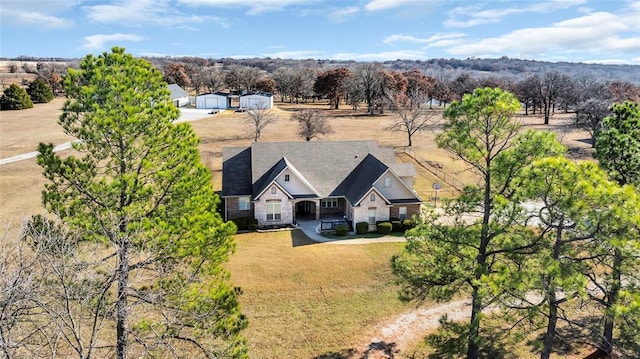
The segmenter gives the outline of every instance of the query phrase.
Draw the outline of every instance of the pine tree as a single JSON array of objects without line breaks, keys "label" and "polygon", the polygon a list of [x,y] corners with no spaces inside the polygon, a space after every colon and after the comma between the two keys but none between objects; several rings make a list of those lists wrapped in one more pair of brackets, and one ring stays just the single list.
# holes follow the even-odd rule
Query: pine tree
[{"label": "pine tree", "polygon": [[98,56],[88,55],[82,60],[79,70],[70,70],[63,80],[67,97],[59,122],[66,133],[79,139],[73,146],[82,155],[62,158],[54,154],[52,144],[40,144],[38,160],[48,181],[43,192],[43,201],[48,211],[57,217],[84,241],[101,244],[103,252],[110,255],[94,259],[103,261],[102,285],[106,288],[103,296],[95,298],[96,306],[112,307],[115,325],[111,334],[102,333],[105,339],[112,338],[118,359],[140,353],[148,355],[166,353],[179,357],[209,357],[246,358],[246,343],[240,332],[248,325],[237,303],[239,291],[231,286],[228,274],[222,266],[234,248],[234,225],[222,221],[216,210],[219,200],[211,186],[210,172],[200,161],[197,148],[199,141],[188,124],[173,124],[180,112],[171,104],[169,92],[160,72],[145,60],[135,58],[116,47]]},{"label": "pine tree", "polygon": [[[601,165],[608,173],[611,178],[621,185],[633,186],[631,192],[637,192],[640,187],[640,105],[636,102],[627,101],[621,104],[614,104],[612,110],[613,114],[602,121],[602,128],[596,135],[596,157]],[[615,245],[611,246],[612,252],[602,264],[608,269],[599,277],[605,279],[602,288],[606,288],[605,295],[601,302],[606,309],[601,347],[604,352],[611,353],[614,347],[614,327],[629,329],[630,325],[620,324],[621,315],[620,304],[624,297],[630,298],[638,309],[640,302],[640,290],[624,284],[623,277],[624,273],[638,273],[637,266],[629,265],[629,259],[638,258],[637,251],[630,256],[627,252],[629,247],[638,247],[640,232],[636,226],[635,231],[635,237],[621,236],[614,238]],[[634,328],[637,334],[640,330],[640,320],[636,320]],[[638,316],[639,309],[634,314]]]},{"label": "pine tree", "polygon": [[48,103],[54,99],[54,95],[50,86],[41,78],[37,78],[29,84],[27,91],[31,99],[35,103]]},{"label": "pine tree", "polygon": [[5,89],[4,93],[0,99],[0,108],[3,110],[20,110],[24,109],[33,108],[33,104],[31,99],[25,90],[21,87],[16,84],[12,84],[7,88]]},{"label": "pine tree", "polygon": [[516,225],[522,211],[507,199],[514,194],[510,184],[524,166],[536,159],[560,153],[564,150],[551,133],[527,131],[519,135],[519,125],[511,119],[520,105],[514,96],[497,88],[480,88],[464,96],[461,102],[453,102],[444,114],[446,121],[444,132],[436,138],[438,145],[471,167],[480,176],[480,185],[467,185],[458,200],[447,205],[446,211],[447,219],[441,221],[436,217],[427,218],[409,233],[409,240],[405,251],[393,259],[392,264],[394,272],[404,286],[403,295],[407,298],[429,298],[446,301],[459,293],[470,293],[472,302],[471,315],[465,340],[467,344],[466,359],[477,359],[482,347],[481,329],[482,311],[503,293],[504,286],[512,284],[508,266],[512,256],[532,250],[529,230]]}]

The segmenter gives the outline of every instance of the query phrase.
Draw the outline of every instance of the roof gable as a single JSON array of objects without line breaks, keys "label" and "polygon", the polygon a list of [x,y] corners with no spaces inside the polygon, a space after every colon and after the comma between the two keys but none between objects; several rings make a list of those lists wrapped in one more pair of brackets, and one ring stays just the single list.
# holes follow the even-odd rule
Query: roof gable
[{"label": "roof gable", "polygon": [[[393,170],[396,159],[392,148],[380,148],[375,141],[317,141],[313,142],[258,142],[244,148],[223,148],[222,196],[252,195],[255,199],[271,184],[278,181],[278,177],[287,169],[306,187],[317,197],[323,198],[340,196],[345,198],[355,205],[374,185],[385,172],[390,171],[397,177]],[[295,187],[294,192],[299,192],[301,187]],[[301,193],[290,193],[294,197]],[[388,199],[393,202],[393,198]]]},{"label": "roof gable", "polygon": [[287,166],[286,160],[282,157],[280,160],[261,176],[258,180],[254,182],[253,186],[253,190],[254,198],[259,197],[269,185],[269,184],[273,183],[275,179]]},{"label": "roof gable", "polygon": [[176,99],[186,97],[188,97],[188,93],[178,85],[176,84],[170,84],[169,83],[168,88],[170,92],[170,98],[172,99]]},{"label": "roof gable", "polygon": [[389,168],[374,156],[369,153],[358,165],[336,188],[331,194],[331,196],[343,196],[353,205],[357,205],[364,196],[370,191],[374,184]]},{"label": "roof gable", "polygon": [[259,142],[251,144],[252,168],[252,177],[254,184],[279,161],[286,157],[286,161],[292,165],[317,193],[321,197],[328,197],[368,154],[373,154],[383,162],[393,163],[396,159],[391,148],[378,148],[376,141],[315,141],[313,142]]}]

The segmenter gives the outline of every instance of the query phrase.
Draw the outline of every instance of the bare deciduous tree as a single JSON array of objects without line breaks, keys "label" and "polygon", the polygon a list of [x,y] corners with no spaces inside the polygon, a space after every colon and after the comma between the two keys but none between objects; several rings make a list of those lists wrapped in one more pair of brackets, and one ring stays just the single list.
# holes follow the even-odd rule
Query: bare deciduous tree
[{"label": "bare deciduous tree", "polygon": [[308,141],[318,136],[328,134],[334,132],[330,126],[324,113],[316,109],[304,109],[297,112],[291,116],[291,120],[297,121],[299,125],[298,135]]},{"label": "bare deciduous tree", "polygon": [[268,108],[266,106],[256,105],[256,107],[246,111],[245,121],[248,127],[248,131],[255,142],[258,142],[264,128],[277,120],[277,116]]},{"label": "bare deciduous tree", "polygon": [[208,89],[208,91],[212,93],[220,90],[224,88],[225,84],[224,78],[221,72],[215,68],[211,67],[203,70],[202,74],[204,86]]},{"label": "bare deciduous tree", "polygon": [[550,114],[554,112],[555,103],[563,92],[568,88],[571,80],[568,75],[556,71],[552,71],[544,74],[541,80],[540,92],[540,96],[543,105],[544,119],[544,124],[548,126],[549,122]]},{"label": "bare deciduous tree", "polygon": [[4,237],[0,242],[0,351],[2,356],[9,359],[18,357],[32,351],[40,338],[37,328],[33,323],[38,321],[38,296],[39,288],[42,283],[42,274],[38,272],[38,258],[23,241],[18,240],[12,235],[9,224],[5,222]]},{"label": "bare deciduous tree", "polygon": [[426,130],[429,126],[433,124],[433,120],[435,112],[432,110],[421,107],[414,106],[412,101],[407,101],[403,102],[399,101],[395,101],[394,112],[398,115],[395,119],[395,122],[387,129],[397,132],[403,132],[407,134],[408,142],[408,146],[412,146],[412,138],[415,133]]},{"label": "bare deciduous tree", "polygon": [[260,69],[255,67],[239,65],[230,65],[225,73],[224,78],[227,85],[231,90],[246,90],[250,92],[254,91],[257,83],[261,78]]}]

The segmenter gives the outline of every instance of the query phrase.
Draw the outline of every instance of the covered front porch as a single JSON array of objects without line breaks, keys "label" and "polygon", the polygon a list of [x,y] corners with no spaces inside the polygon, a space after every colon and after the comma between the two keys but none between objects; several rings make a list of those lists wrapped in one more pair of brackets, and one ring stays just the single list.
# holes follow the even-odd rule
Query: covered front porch
[{"label": "covered front porch", "polygon": [[294,223],[301,221],[323,221],[346,220],[346,200],[343,198],[329,198],[325,199],[315,198],[299,198],[295,200],[293,205]]}]

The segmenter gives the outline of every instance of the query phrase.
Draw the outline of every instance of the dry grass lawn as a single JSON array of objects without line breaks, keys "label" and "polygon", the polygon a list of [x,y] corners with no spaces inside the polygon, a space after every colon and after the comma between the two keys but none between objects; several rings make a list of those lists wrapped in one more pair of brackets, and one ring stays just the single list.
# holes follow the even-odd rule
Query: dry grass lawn
[{"label": "dry grass lawn", "polygon": [[376,323],[409,308],[408,304],[400,302],[397,298],[397,288],[393,285],[389,262],[391,256],[401,250],[403,243],[384,243],[364,245],[342,245],[320,244],[297,246],[292,245],[303,234],[299,230],[278,232],[241,234],[237,236],[237,251],[226,266],[231,271],[233,284],[242,287],[244,293],[241,297],[243,312],[247,314],[250,324],[245,334],[249,339],[252,358],[313,358],[332,353],[347,353],[358,348],[351,347],[360,333]]},{"label": "dry grass lawn", "polygon": [[[402,248],[402,244],[392,243],[364,245],[322,245],[292,246],[297,232],[275,232],[237,235],[238,249],[227,266],[231,272],[234,284],[243,288],[242,305],[250,320],[250,326],[246,333],[250,341],[252,358],[290,358],[335,357],[339,353],[349,353],[358,335],[372,325],[407,309],[408,305],[397,301],[397,290],[392,282],[388,259]],[[48,104],[36,104],[34,109],[19,111],[4,111],[0,113],[0,159],[34,151],[39,142],[63,143],[73,140],[63,133],[57,122],[63,100],[57,99]],[[35,158],[0,166],[0,219],[15,222],[31,214],[43,212],[40,195],[45,182]],[[200,149],[203,162],[212,170],[214,188],[221,187],[222,148],[226,146],[248,146],[251,142],[242,114],[226,111],[209,118],[192,122],[192,127],[201,139]],[[376,140],[382,146],[396,147],[400,151],[407,143],[406,134],[385,130],[393,123],[394,115],[364,116],[344,106],[344,109],[327,111],[334,132],[318,140]],[[467,184],[475,179],[460,161],[453,161],[447,153],[437,148],[434,139],[439,127],[435,125],[433,130],[415,134],[413,149],[425,159],[442,163],[446,171]],[[299,141],[296,124],[289,119],[292,112],[301,107],[329,108],[327,103],[279,104],[274,111],[279,119],[264,130],[260,141]],[[590,146],[582,141],[588,136],[580,131],[566,130],[561,126],[556,126],[560,138],[580,156],[588,155]],[[432,196],[431,187],[434,182],[442,182],[423,167],[417,166],[416,190],[426,201]],[[527,117],[525,127],[541,127],[542,119],[538,117]],[[570,115],[557,115],[553,123],[566,122]],[[446,196],[453,190],[446,185],[439,194]],[[398,161],[412,161],[408,156],[398,155]]]}]

